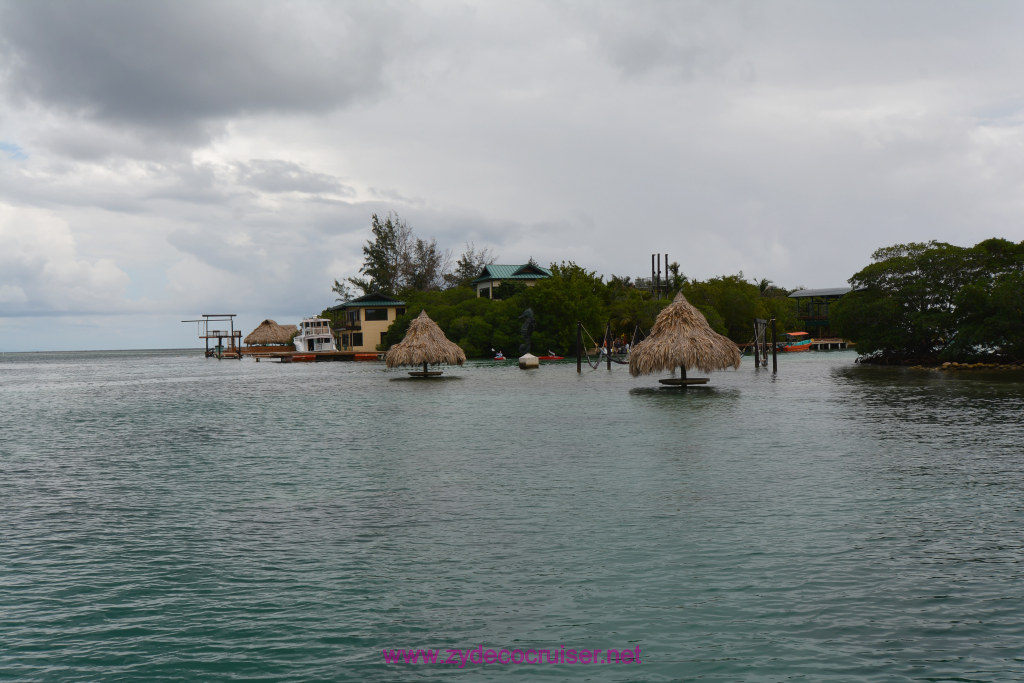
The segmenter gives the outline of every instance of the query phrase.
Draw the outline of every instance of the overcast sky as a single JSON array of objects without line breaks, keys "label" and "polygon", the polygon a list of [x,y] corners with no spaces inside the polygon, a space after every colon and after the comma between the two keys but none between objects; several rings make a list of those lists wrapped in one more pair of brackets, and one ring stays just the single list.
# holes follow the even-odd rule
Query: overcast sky
[{"label": "overcast sky", "polygon": [[1024,2],[625,1],[389,2],[0,0],[0,350],[199,347],[195,327],[178,322],[205,313],[235,312],[245,334],[267,316],[289,324],[333,304],[332,280],[358,274],[372,213],[398,212],[416,233],[459,255],[468,241],[492,250],[500,263],[573,261],[603,275],[648,275],[652,252],[667,253],[691,279],[739,273],[789,288],[842,286],[880,246],[933,239],[969,246],[992,236],[1024,240]]}]

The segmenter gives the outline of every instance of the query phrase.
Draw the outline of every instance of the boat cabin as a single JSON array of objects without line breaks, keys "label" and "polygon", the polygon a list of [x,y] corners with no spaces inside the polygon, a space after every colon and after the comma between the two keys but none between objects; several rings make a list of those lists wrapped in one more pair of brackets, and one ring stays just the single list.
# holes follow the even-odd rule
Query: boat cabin
[{"label": "boat cabin", "polygon": [[294,341],[296,350],[300,352],[338,351],[330,325],[330,321],[319,317],[303,318],[299,327],[299,332]]}]

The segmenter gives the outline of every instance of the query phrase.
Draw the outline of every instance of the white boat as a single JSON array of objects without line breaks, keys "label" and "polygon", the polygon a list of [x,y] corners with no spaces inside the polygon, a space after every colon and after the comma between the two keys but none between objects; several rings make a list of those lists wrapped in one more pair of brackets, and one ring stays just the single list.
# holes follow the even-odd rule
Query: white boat
[{"label": "white boat", "polygon": [[299,327],[299,333],[294,339],[296,350],[302,352],[338,351],[335,340],[328,320],[317,317],[303,319]]}]

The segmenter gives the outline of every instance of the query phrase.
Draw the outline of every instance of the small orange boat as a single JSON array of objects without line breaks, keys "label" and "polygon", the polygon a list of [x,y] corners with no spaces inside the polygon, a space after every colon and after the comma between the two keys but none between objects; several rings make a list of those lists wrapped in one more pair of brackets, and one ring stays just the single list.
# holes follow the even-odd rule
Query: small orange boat
[{"label": "small orange boat", "polygon": [[811,350],[811,344],[813,340],[807,332],[793,332],[785,334],[785,341],[779,345],[779,350],[787,352],[798,352]]}]

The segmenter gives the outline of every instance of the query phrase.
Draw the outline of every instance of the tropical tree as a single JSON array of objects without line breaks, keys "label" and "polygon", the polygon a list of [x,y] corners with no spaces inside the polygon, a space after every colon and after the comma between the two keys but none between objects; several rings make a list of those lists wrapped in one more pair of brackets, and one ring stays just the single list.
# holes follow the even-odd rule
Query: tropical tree
[{"label": "tropical tree", "polygon": [[673,262],[667,265],[666,270],[666,274],[667,284],[670,291],[680,291],[688,281],[687,277],[681,273],[679,262]]},{"label": "tropical tree", "polygon": [[779,289],[773,295],[762,295],[759,302],[761,312],[758,316],[766,320],[775,319],[776,323],[776,328],[780,333],[790,331],[797,331],[800,323],[797,317],[796,310],[793,300],[789,299],[784,290]]},{"label": "tropical tree", "polygon": [[1024,245],[992,238],[969,248],[937,242],[899,244],[877,250],[872,256],[873,262],[849,279],[854,290],[835,303],[831,312],[834,325],[842,335],[856,342],[859,350],[884,362],[926,362],[1000,356],[1022,357],[1021,334],[1024,329],[1020,303],[1024,294]]},{"label": "tropical tree", "polygon": [[484,266],[493,264],[496,258],[490,250],[486,248],[478,250],[473,242],[466,242],[465,250],[456,262],[453,271],[445,275],[445,286],[450,287],[468,287],[475,278],[479,276]]},{"label": "tropical tree", "polygon": [[336,301],[341,302],[345,302],[351,300],[356,295],[347,282],[341,282],[335,278],[332,290],[337,294]]},{"label": "tropical tree", "polygon": [[404,286],[403,277],[403,266],[408,257],[410,243],[413,239],[413,234],[407,223],[396,214],[389,212],[383,220],[375,213],[371,216],[371,231],[373,238],[363,247],[364,263],[359,272],[365,277],[358,278],[352,277],[347,280],[365,293],[378,292],[391,295],[395,294]]},{"label": "tropical tree", "polygon": [[[372,237],[363,248],[364,261],[360,271],[363,277],[351,277],[346,280],[364,293],[377,292],[394,295],[411,290],[419,291],[438,290],[448,284],[451,267],[451,252],[439,249],[436,239],[426,240],[417,238],[407,223],[396,214],[389,212],[382,220],[375,212],[371,218],[371,229]],[[339,283],[335,281],[335,292]]]},{"label": "tropical tree", "polygon": [[534,337],[534,347],[545,351],[552,350],[561,354],[568,353],[574,350],[576,341],[576,327],[578,320],[596,336],[595,329],[603,332],[607,318],[603,300],[604,288],[603,278],[571,261],[550,265],[552,276],[538,281],[536,285],[528,288],[518,296],[507,300],[511,303],[520,302],[533,310],[536,322]]},{"label": "tropical tree", "polygon": [[629,277],[621,277],[612,275],[604,289],[607,315],[613,337],[623,337],[632,342],[644,337],[653,325],[658,314],[667,301],[656,301],[647,290],[638,288],[633,285]]},{"label": "tropical tree", "polygon": [[971,248],[970,267],[973,272],[972,281],[961,289],[955,297],[957,332],[946,350],[945,357],[978,358],[991,354],[995,350],[1006,359],[1024,359],[1024,242],[1017,244],[1001,239],[989,239]]},{"label": "tropical tree", "polygon": [[412,245],[401,257],[400,279],[398,283],[399,291],[409,290],[420,291],[440,290],[445,284],[451,261],[450,252],[440,250],[437,245],[436,239],[432,239],[428,242],[417,237]]},{"label": "tropical tree", "polygon": [[954,298],[965,283],[963,250],[947,243],[932,242],[900,244],[876,250],[872,255],[874,262],[857,273],[849,280],[855,290],[838,301],[832,313],[839,333],[856,342],[859,350],[867,353],[879,352],[893,359],[927,360],[938,356],[955,335],[956,326]]}]

